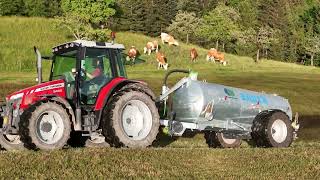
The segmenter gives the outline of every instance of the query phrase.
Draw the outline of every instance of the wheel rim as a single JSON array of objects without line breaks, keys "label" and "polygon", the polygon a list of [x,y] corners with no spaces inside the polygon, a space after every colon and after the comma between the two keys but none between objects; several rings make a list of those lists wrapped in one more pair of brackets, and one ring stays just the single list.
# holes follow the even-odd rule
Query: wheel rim
[{"label": "wheel rim", "polygon": [[18,135],[5,135],[3,134],[4,137],[10,144],[17,145],[22,143],[20,139],[20,136]]},{"label": "wheel rim", "polygon": [[37,135],[40,140],[44,143],[48,144],[52,144],[56,143],[63,137],[64,129],[64,124],[61,115],[56,112],[52,111],[46,111],[40,115],[37,121]]},{"label": "wheel rim", "polygon": [[286,125],[282,120],[278,119],[275,121],[274,121],[271,127],[271,131],[272,137],[277,143],[281,143],[284,142],[287,136],[287,127]]},{"label": "wheel rim", "polygon": [[221,136],[223,140],[226,144],[232,144],[236,142],[238,140],[236,139],[229,139],[225,137],[224,136],[222,132],[221,135]]},{"label": "wheel rim", "polygon": [[129,100],[131,101],[127,102],[123,109],[122,114],[122,126],[125,133],[130,139],[135,140],[141,140],[147,137],[151,130],[152,126],[152,114],[150,110],[147,105],[143,102],[139,100]]}]

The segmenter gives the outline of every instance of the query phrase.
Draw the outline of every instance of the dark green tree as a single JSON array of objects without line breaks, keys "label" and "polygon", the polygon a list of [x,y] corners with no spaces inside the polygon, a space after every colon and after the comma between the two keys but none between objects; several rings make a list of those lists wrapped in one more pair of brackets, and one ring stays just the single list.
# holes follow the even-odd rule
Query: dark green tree
[{"label": "dark green tree", "polygon": [[[171,1],[173,0],[151,0],[146,6],[146,12],[147,16],[145,21],[148,34],[152,36],[157,36],[162,32],[164,32],[167,27],[171,24],[171,22],[174,18],[176,13],[175,8],[176,10],[175,3]],[[171,8],[170,5],[174,5]]]},{"label": "dark green tree", "polygon": [[240,17],[238,11],[231,7],[229,7],[223,4],[220,4],[213,10],[203,17],[201,25],[197,28],[196,34],[201,37],[203,37],[216,42],[216,48],[217,50],[220,42],[222,44],[222,48],[224,51],[224,47],[226,43],[231,41],[235,36],[234,37],[235,34],[239,29],[237,22],[238,21]]},{"label": "dark green tree", "polygon": [[25,8],[24,1],[22,0],[0,0],[0,16],[20,15],[25,15]]},{"label": "dark green tree", "polygon": [[177,9],[184,12],[188,12],[192,13],[190,12],[196,13],[197,16],[201,16],[202,14],[203,7],[202,5],[204,4],[199,4],[199,1],[197,0],[178,0],[177,3]]},{"label": "dark green tree", "polygon": [[200,18],[197,18],[195,13],[179,12],[176,16],[172,23],[167,29],[169,32],[180,39],[185,40],[186,40],[187,45],[189,42],[190,36],[194,36],[196,30],[200,23]]}]

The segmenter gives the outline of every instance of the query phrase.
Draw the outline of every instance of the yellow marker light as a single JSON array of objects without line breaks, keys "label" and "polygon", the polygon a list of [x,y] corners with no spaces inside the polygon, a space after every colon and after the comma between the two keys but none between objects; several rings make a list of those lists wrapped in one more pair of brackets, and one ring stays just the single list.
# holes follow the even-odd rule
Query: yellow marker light
[{"label": "yellow marker light", "polygon": [[6,116],[4,116],[3,121],[3,125],[9,124],[8,123],[8,117]]}]

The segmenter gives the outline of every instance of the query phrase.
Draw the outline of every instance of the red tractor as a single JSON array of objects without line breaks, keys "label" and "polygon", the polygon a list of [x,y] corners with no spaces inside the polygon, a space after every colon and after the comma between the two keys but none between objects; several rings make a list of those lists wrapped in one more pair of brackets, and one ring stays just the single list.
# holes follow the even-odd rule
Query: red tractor
[{"label": "red tractor", "polygon": [[106,142],[115,147],[147,147],[156,139],[160,123],[158,110],[155,104],[155,96],[146,83],[127,79],[122,57],[123,44],[116,44],[77,40],[57,46],[52,49],[53,55],[50,77],[48,82],[42,82],[42,58],[40,52],[35,48],[37,55],[38,85],[23,89],[7,96],[5,105],[1,106],[2,128],[0,136],[0,143],[2,147],[8,150],[25,148],[47,150],[64,148],[70,138],[71,133],[81,132],[82,136],[87,136],[92,143],[101,143]]}]

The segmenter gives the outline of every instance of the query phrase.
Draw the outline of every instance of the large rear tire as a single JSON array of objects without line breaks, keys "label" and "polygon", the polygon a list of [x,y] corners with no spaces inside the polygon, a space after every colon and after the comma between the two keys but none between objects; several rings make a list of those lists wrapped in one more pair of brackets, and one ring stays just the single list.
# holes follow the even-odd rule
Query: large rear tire
[{"label": "large rear tire", "polygon": [[151,145],[155,140],[157,136],[160,124],[158,111],[154,102],[149,95],[137,90],[131,89],[127,89],[116,94],[111,101],[105,108],[105,115],[102,127],[103,127],[103,134],[106,138],[106,140],[111,146],[118,147],[140,148],[144,148]]},{"label": "large rear tire", "polygon": [[220,132],[206,131],[204,136],[206,140],[207,145],[208,143],[209,148],[236,148],[240,147],[241,143],[241,139],[240,138],[232,139],[226,138],[223,133]]},{"label": "large rear tire", "polygon": [[252,130],[252,138],[256,145],[256,146],[261,147],[289,147],[293,141],[293,135],[294,131],[291,125],[291,122],[286,114],[282,112],[271,112],[269,113],[265,113],[265,115],[257,116],[254,121],[253,123]]},{"label": "large rear tire", "polygon": [[47,103],[42,103],[31,110],[31,112],[28,112],[29,114],[26,119],[22,119],[20,122],[20,128],[21,140],[25,143],[26,147],[33,149],[48,150],[60,149],[64,147],[67,143],[70,137],[71,128],[71,124],[69,115],[66,110],[63,106],[54,102],[45,102]]}]

